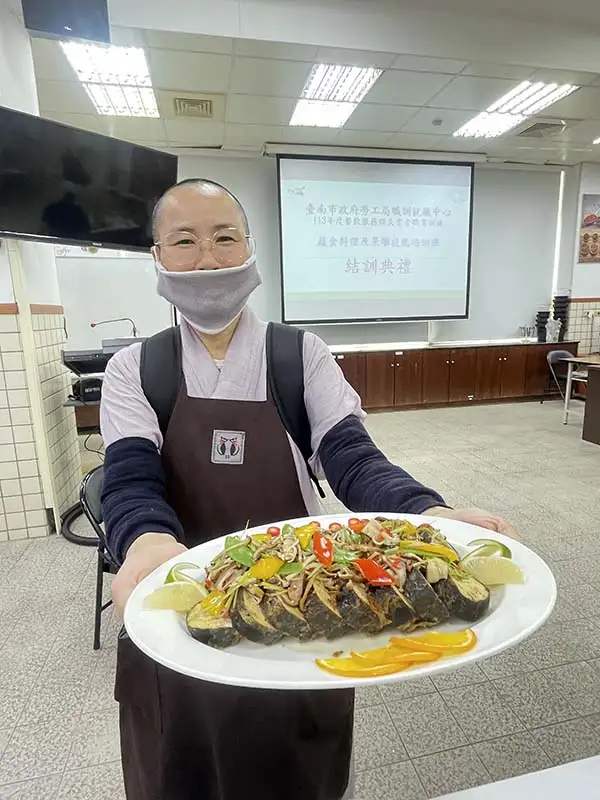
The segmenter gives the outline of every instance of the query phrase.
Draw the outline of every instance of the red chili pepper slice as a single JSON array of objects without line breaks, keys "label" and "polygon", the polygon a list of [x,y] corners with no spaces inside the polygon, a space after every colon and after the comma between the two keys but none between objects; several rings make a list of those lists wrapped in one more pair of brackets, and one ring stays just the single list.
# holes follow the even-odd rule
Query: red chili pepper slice
[{"label": "red chili pepper slice", "polygon": [[388,586],[392,585],[396,582],[393,576],[383,568],[376,563],[373,559],[356,559],[353,563],[364,577],[371,585],[378,586]]},{"label": "red chili pepper slice", "polygon": [[327,566],[331,565],[333,561],[333,543],[325,535],[317,531],[313,536],[313,551],[318,560],[323,564]]},{"label": "red chili pepper slice", "polygon": [[272,526],[267,529],[267,534],[272,537],[276,537],[280,535],[281,531],[279,527],[275,526]]},{"label": "red chili pepper slice", "polygon": [[338,523],[333,522],[329,526],[329,531],[333,533],[338,532],[343,527]]},{"label": "red chili pepper slice", "polygon": [[361,533],[367,524],[369,520],[360,520],[357,518],[350,518],[348,522],[348,527],[355,533]]}]

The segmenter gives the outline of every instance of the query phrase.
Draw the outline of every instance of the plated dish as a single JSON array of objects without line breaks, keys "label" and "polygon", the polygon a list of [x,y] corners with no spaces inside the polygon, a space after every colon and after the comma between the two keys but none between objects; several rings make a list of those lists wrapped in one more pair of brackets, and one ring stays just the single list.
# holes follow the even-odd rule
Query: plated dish
[{"label": "plated dish", "polygon": [[[167,666],[195,677],[238,685],[280,688],[326,688],[363,683],[347,659],[367,653],[368,667],[377,667],[370,650],[388,662],[400,655],[385,648],[402,646],[400,640],[408,636],[413,653],[429,649],[418,644],[422,627],[447,632],[473,629],[473,634],[461,633],[462,646],[448,651],[458,654],[450,663],[447,658],[399,659],[412,669],[382,675],[367,673],[366,682],[393,680],[442,670],[495,653],[530,634],[549,614],[555,600],[555,584],[545,562],[521,544],[495,535],[496,542],[480,541],[485,531],[451,520],[376,514],[364,519],[329,517],[316,520],[292,520],[266,528],[250,530],[196,547],[146,578],[135,590],[126,609],[125,623],[130,636],[144,652]],[[518,581],[499,589],[493,586]]]}]

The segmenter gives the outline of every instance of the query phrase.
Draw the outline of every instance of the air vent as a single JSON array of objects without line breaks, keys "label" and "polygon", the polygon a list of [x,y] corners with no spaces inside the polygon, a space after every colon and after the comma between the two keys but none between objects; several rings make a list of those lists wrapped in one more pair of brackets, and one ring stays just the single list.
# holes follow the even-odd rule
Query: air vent
[{"label": "air vent", "polygon": [[561,134],[567,127],[567,123],[563,121],[557,122],[536,122],[518,133],[518,137],[538,139],[544,139],[552,136]]},{"label": "air vent", "polygon": [[214,114],[213,100],[208,98],[194,98],[174,97],[174,108],[176,116],[191,117],[195,118],[212,119]]}]

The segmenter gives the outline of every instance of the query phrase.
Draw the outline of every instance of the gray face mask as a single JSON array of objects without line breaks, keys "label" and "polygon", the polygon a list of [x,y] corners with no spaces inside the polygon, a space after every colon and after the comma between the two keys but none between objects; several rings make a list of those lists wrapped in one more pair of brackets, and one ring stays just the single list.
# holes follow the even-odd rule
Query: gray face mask
[{"label": "gray face mask", "polygon": [[232,323],[244,309],[251,294],[263,281],[256,265],[256,256],[253,248],[248,260],[239,267],[208,270],[192,270],[184,272],[169,272],[161,264],[155,263],[158,278],[157,285],[158,294],[177,308],[180,313],[194,328],[203,333],[210,334],[220,333]]}]

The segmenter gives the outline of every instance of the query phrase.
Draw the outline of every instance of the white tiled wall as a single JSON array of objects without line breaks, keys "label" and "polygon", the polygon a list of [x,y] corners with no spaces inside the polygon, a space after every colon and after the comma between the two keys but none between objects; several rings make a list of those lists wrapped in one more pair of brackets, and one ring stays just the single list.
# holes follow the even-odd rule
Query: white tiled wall
[{"label": "white tiled wall", "polygon": [[[567,339],[575,341],[579,341],[579,353],[584,354],[600,352],[600,302],[575,302],[571,301],[569,308],[569,318],[568,322]],[[598,312],[598,316],[590,317],[590,312]]]},{"label": "white tiled wall", "polygon": [[0,357],[1,361],[0,380],[0,539],[20,539],[47,535],[48,529],[44,498],[40,481],[39,465],[33,430],[29,394],[23,359],[21,336],[19,330],[19,319],[17,315],[0,315]]},{"label": "white tiled wall", "polygon": [[47,437],[50,450],[50,461],[55,493],[55,500],[60,514],[77,501],[81,474],[81,461],[73,408],[62,407],[71,389],[71,384],[68,371],[61,362],[61,353],[65,339],[63,314],[39,314],[32,317],[39,375]]},{"label": "white tiled wall", "polygon": [[45,434],[48,442],[53,490],[52,496],[44,497],[22,346],[18,315],[0,315],[0,540],[40,537],[49,534],[47,509],[56,506],[61,514],[77,500],[81,471],[81,462],[73,410],[61,407],[70,390],[68,372],[61,363],[61,350],[64,338],[63,317],[59,314],[32,316],[35,340],[37,373],[42,395]]}]

